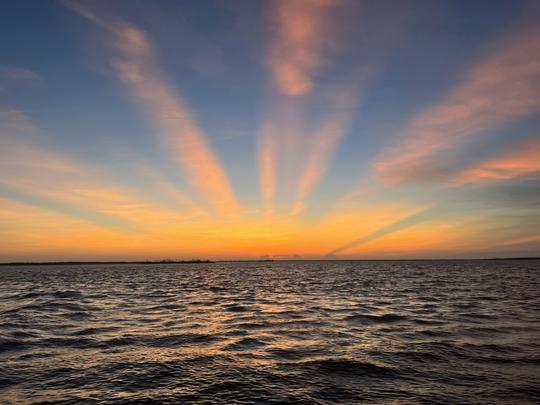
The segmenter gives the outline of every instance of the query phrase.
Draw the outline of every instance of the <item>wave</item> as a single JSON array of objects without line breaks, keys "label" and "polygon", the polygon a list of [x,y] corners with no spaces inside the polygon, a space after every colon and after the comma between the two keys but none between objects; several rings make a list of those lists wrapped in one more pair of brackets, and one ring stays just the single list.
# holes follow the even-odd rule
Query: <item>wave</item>
[{"label": "wave", "polygon": [[363,322],[384,323],[389,323],[403,321],[409,319],[405,316],[400,315],[396,314],[390,313],[389,314],[377,315],[371,315],[363,314],[351,315],[344,318],[347,321],[359,321]]},{"label": "wave", "polygon": [[228,351],[231,350],[249,350],[261,347],[266,345],[266,343],[260,339],[250,337],[246,337],[246,338],[241,339],[238,341],[228,345],[223,349]]},{"label": "wave", "polygon": [[378,365],[368,362],[363,362],[347,359],[324,359],[300,363],[301,367],[305,367],[310,369],[314,369],[325,374],[333,374],[359,376],[371,377],[376,378],[397,376],[396,370],[388,367]]}]

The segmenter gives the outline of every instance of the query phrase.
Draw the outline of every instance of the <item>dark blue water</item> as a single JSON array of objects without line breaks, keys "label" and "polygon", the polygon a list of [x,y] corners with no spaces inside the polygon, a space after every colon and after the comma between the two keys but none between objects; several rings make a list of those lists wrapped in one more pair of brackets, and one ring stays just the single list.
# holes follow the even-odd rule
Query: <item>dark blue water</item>
[{"label": "dark blue water", "polygon": [[497,403],[514,404],[540,403],[540,261],[421,261],[417,262],[297,262],[152,265],[97,265],[0,267],[0,402],[4,404],[49,403],[213,403],[260,404],[294,403],[315,404],[340,403]]}]

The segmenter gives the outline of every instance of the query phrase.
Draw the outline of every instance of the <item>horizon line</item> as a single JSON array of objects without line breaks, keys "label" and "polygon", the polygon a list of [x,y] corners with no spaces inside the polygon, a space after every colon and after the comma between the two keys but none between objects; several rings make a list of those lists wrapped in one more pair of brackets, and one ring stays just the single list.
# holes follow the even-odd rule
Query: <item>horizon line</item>
[{"label": "horizon line", "polygon": [[347,261],[347,262],[356,261],[443,261],[500,260],[540,260],[540,256],[517,256],[513,257],[495,257],[473,258],[397,258],[358,259],[345,259],[331,258],[309,259],[239,259],[217,260],[203,259],[181,260],[135,260],[131,261],[127,260],[109,261],[39,261],[32,261],[0,262],[0,266],[47,265],[77,265],[100,264],[200,264],[223,263],[248,262],[299,262],[322,261],[334,262]]}]

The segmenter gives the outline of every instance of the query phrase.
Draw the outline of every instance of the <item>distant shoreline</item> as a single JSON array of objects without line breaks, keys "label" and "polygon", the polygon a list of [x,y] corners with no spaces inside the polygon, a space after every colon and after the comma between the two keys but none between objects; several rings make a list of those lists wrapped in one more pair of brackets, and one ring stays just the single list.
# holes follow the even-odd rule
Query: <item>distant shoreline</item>
[{"label": "distant shoreline", "polygon": [[184,260],[180,261],[174,260],[160,260],[156,261],[69,261],[47,262],[8,262],[0,263],[0,266],[5,266],[9,265],[13,266],[34,265],[83,265],[94,264],[98,265],[105,264],[183,264],[206,263],[214,263],[213,261],[207,260]]},{"label": "distant shoreline", "polygon": [[488,260],[501,261],[524,260],[540,260],[540,257],[504,257],[502,258],[481,258],[465,259],[461,258],[421,259],[274,259],[263,259],[259,260],[255,259],[239,260],[159,260],[153,261],[149,260],[143,261],[69,261],[47,262],[1,262],[0,266],[41,266],[54,265],[58,266],[67,265],[99,265],[122,264],[199,264],[222,263],[232,263],[251,262],[255,263],[266,262],[301,262],[320,261],[337,262],[341,261],[346,262],[355,262],[392,261],[463,261]]}]

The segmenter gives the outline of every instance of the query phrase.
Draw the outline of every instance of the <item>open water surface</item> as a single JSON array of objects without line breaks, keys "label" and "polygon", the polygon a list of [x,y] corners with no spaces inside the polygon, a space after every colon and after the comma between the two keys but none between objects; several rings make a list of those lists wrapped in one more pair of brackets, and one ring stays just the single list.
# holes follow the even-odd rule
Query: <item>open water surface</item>
[{"label": "open water surface", "polygon": [[540,261],[290,262],[185,264],[37,266],[0,267],[0,404],[52,403],[202,403],[268,404],[387,403],[496,403],[515,404],[540,403]]}]

